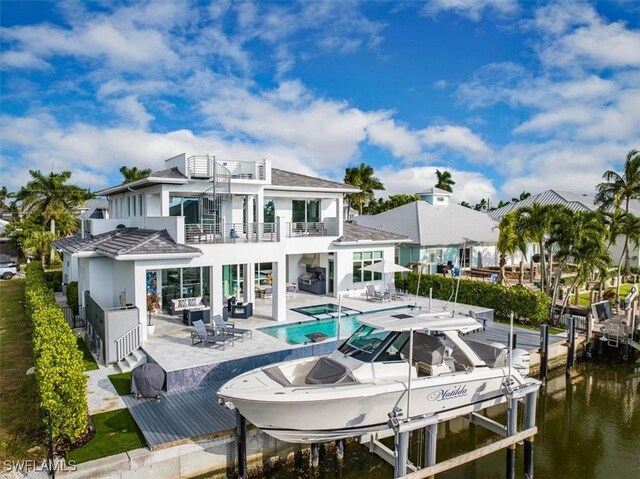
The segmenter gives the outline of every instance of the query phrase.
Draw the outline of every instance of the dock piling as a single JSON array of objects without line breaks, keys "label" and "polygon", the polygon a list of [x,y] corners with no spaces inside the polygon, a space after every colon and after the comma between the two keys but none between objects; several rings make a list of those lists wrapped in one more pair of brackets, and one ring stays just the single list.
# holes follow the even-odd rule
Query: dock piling
[{"label": "dock piling", "polygon": [[[524,405],[525,409],[524,420],[524,429],[534,428],[536,421],[536,417],[537,391],[533,391],[525,396],[525,401]],[[533,456],[534,448],[533,446],[534,436],[524,439],[524,475],[525,479],[533,479],[534,475],[534,467]]]},{"label": "dock piling", "polygon": [[342,463],[344,459],[344,446],[345,444],[343,439],[340,439],[335,442],[335,447],[337,462]]},{"label": "dock piling", "polygon": [[548,372],[548,364],[549,342],[549,326],[546,324],[542,324],[540,327],[540,347],[539,351],[540,355],[540,380],[545,384]]},{"label": "dock piling", "polygon": [[409,431],[405,431],[401,432],[396,432],[395,437],[395,452],[394,478],[398,478],[407,474],[408,449],[409,441]]},{"label": "dock piling", "polygon": [[572,368],[574,364],[575,352],[575,318],[569,315],[567,324],[568,346],[566,368],[566,374],[570,376]]},{"label": "dock piling", "polygon": [[246,419],[241,415],[240,411],[236,408],[236,433],[237,455],[238,464],[237,471],[239,479],[247,479],[247,464],[246,441]]},{"label": "dock piling", "polygon": [[[510,396],[507,401],[507,437],[515,435],[517,432],[517,420],[518,414],[517,410],[518,406],[518,400]],[[516,444],[511,444],[506,449],[506,479],[515,479],[516,449]]]},{"label": "dock piling", "polygon": [[310,457],[311,467],[315,469],[319,467],[319,458],[320,444],[318,443],[312,443],[310,446]]}]

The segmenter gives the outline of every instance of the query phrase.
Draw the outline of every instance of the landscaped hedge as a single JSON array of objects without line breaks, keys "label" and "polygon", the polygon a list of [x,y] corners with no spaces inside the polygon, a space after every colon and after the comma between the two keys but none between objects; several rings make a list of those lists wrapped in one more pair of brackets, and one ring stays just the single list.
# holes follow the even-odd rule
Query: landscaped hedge
[{"label": "landscaped hedge", "polygon": [[[501,285],[469,280],[460,280],[457,301],[464,304],[481,306],[493,309],[495,313],[494,317],[498,320],[508,320],[512,311],[516,321],[536,326],[549,319],[550,303],[549,297],[542,293],[532,291],[520,286],[505,287]],[[429,289],[433,287],[433,298],[453,301],[457,280],[439,275],[423,275],[420,279],[420,295],[429,296]],[[409,273],[407,280],[407,290],[414,293],[417,287],[418,273]]]},{"label": "landscaped hedge", "polygon": [[78,286],[78,282],[75,281],[68,284],[66,289],[67,305],[73,309],[74,314],[78,314],[79,308]]},{"label": "landscaped hedge", "polygon": [[88,431],[88,410],[85,392],[87,379],[83,371],[82,354],[78,349],[75,336],[65,320],[61,308],[56,304],[53,291],[49,289],[40,263],[33,262],[26,266],[26,286],[25,290],[27,319],[32,323],[35,371],[40,407],[44,414],[45,424],[51,417],[53,437],[58,444],[73,444]]}]

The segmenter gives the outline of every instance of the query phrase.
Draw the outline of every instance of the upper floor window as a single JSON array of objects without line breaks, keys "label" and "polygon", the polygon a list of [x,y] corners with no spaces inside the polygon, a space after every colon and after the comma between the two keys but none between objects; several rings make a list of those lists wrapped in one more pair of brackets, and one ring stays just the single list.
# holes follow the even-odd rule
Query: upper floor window
[{"label": "upper floor window", "polygon": [[131,197],[129,196],[127,196],[127,216],[130,217],[131,215]]},{"label": "upper floor window", "polygon": [[138,196],[139,212],[141,216],[144,216],[143,211],[143,196],[144,195],[140,194]]},{"label": "upper floor window", "polygon": [[292,222],[320,222],[320,200],[292,200]]},{"label": "upper floor window", "polygon": [[132,199],[133,207],[133,216],[137,216],[137,205],[136,198],[135,195]]},{"label": "upper floor window", "polygon": [[275,199],[269,199],[265,198],[264,207],[264,223],[275,223],[276,219],[276,203]]}]

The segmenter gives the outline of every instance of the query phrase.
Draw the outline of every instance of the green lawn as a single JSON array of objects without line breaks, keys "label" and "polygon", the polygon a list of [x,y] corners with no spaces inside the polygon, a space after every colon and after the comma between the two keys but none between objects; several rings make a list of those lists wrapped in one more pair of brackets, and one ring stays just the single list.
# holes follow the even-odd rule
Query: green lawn
[{"label": "green lawn", "polygon": [[[579,295],[579,300],[578,305],[586,307],[590,306],[590,292],[584,292]],[[631,289],[632,284],[622,284],[620,288],[619,300],[617,301],[622,301],[627,295]],[[614,287],[606,289],[615,291],[616,287]],[[573,296],[570,300],[571,304],[573,304]]]},{"label": "green lawn", "polygon": [[39,460],[46,457],[46,449],[42,447],[43,427],[38,415],[35,375],[26,375],[27,370],[33,366],[31,331],[24,315],[24,293],[25,281],[21,279],[0,280],[0,454],[0,458],[7,460],[24,460],[28,459]]},{"label": "green lawn", "polygon": [[83,363],[84,371],[88,371],[95,370],[99,368],[93,356],[89,350],[86,344],[80,335],[77,335],[77,342],[78,348],[83,354]]},{"label": "green lawn", "polygon": [[119,395],[123,396],[131,394],[131,372],[127,372],[123,373],[120,373],[107,376],[111,382]]},{"label": "green lawn", "polygon": [[66,458],[67,462],[72,460],[78,463],[86,462],[92,460],[144,447],[146,443],[142,434],[128,410],[126,408],[103,413],[91,416],[96,429],[96,434],[92,440],[87,444],[71,451],[67,453]]}]

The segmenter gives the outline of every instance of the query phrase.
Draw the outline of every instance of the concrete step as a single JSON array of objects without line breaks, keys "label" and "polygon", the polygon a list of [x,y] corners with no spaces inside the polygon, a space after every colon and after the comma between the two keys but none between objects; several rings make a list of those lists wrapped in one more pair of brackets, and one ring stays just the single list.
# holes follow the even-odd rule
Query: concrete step
[{"label": "concrete step", "polygon": [[128,372],[140,365],[147,363],[148,359],[147,355],[140,349],[138,349],[133,351],[127,356],[122,360],[118,362],[115,366],[121,373]]}]

